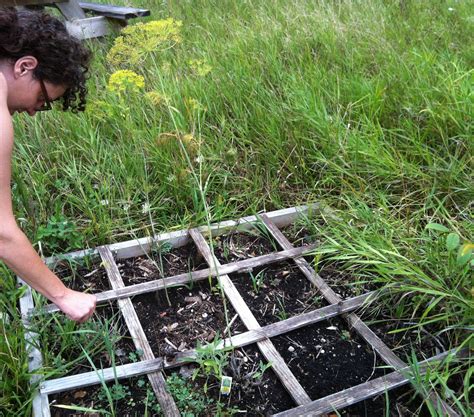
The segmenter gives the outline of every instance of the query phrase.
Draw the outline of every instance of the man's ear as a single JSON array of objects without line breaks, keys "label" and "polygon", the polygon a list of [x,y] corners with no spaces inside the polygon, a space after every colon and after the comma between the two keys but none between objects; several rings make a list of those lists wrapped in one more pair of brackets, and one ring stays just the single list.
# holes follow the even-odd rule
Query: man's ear
[{"label": "man's ear", "polygon": [[26,56],[19,58],[15,63],[13,69],[13,73],[15,78],[17,78],[28,74],[29,71],[33,71],[37,66],[38,62],[36,58],[32,56]]}]

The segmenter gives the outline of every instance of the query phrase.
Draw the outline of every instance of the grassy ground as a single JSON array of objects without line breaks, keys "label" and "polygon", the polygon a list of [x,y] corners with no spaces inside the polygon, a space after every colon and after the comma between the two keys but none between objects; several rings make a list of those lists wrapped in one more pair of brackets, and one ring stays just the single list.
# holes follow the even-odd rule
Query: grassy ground
[{"label": "grassy ground", "polygon": [[[365,278],[381,280],[399,294],[404,294],[397,315],[456,329],[452,344],[467,343],[466,326],[472,323],[471,266],[457,259],[457,248],[473,239],[472,213],[473,97],[473,16],[468,1],[261,1],[178,1],[134,0],[125,3],[151,8],[153,20],[174,18],[156,31],[160,43],[134,35],[138,45],[130,50],[120,47],[111,53],[114,38],[88,42],[95,53],[89,81],[90,93],[88,111],[78,115],[56,112],[16,118],[13,194],[17,221],[44,254],[124,240],[133,237],[319,200],[332,208],[338,217],[313,224],[314,230],[328,239],[319,256],[320,267],[332,263]],[[30,409],[27,364],[16,305],[18,294],[11,273],[2,268],[0,309],[10,313],[10,321],[0,323],[3,337],[0,342],[1,381],[0,412],[28,415]],[[130,70],[144,77],[144,84],[122,78],[108,89],[109,77],[118,70]],[[438,372],[439,380],[425,381],[424,386],[444,383],[452,371]],[[457,247],[445,245],[450,232],[461,237]],[[458,408],[467,413],[466,396],[459,392]],[[446,231],[425,229],[430,222],[446,226]]]}]

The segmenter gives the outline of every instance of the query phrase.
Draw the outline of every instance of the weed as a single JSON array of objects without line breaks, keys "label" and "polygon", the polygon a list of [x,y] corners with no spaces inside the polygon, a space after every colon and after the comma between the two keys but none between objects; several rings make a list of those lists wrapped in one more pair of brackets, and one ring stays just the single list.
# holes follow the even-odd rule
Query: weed
[{"label": "weed", "polygon": [[285,306],[285,301],[283,296],[278,296],[277,299],[278,305],[279,305],[277,313],[277,317],[281,320],[286,320],[288,317]]},{"label": "weed", "polygon": [[199,415],[207,410],[209,410],[213,403],[213,400],[200,393],[186,380],[181,378],[178,374],[174,373],[167,378],[167,385],[182,415],[188,417]]},{"label": "weed", "polygon": [[139,349],[134,352],[130,352],[128,355],[128,359],[129,358],[131,362],[138,362],[143,355],[144,354],[143,350]]},{"label": "weed", "polygon": [[51,254],[70,251],[74,249],[81,249],[84,245],[83,237],[79,232],[75,223],[69,220],[62,214],[50,216],[46,226],[40,226],[36,234],[35,240],[41,243],[41,248]]}]

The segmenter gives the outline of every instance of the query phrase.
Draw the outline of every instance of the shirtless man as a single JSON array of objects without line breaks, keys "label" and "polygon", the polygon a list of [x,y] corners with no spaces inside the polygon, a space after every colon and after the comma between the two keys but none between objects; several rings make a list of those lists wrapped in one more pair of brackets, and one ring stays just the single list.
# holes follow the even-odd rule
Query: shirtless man
[{"label": "shirtless man", "polygon": [[84,109],[86,92],[85,83],[85,75],[88,69],[90,53],[79,41],[69,35],[61,22],[49,15],[30,11],[17,11],[12,8],[0,8],[0,259],[27,283],[59,307],[69,318],[78,322],[84,322],[91,317],[95,309],[96,299],[94,295],[77,292],[67,288],[55,274],[47,268],[17,224],[13,213],[11,194],[11,161],[14,139],[12,116],[16,113],[26,112],[33,117],[37,111],[51,110],[51,102],[61,99],[63,110],[80,111]]}]

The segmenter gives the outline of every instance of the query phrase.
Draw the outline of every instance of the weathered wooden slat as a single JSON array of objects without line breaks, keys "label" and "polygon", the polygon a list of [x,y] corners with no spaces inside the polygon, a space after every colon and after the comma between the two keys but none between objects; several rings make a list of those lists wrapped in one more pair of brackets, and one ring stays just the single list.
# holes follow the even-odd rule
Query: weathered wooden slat
[{"label": "weathered wooden slat", "polygon": [[150,15],[150,11],[146,9],[142,9],[138,8],[112,5],[87,2],[79,2],[80,7],[84,10],[92,12],[96,14],[112,18],[124,20],[130,19],[138,17],[144,17]]},{"label": "weathered wooden slat", "polygon": [[55,4],[55,6],[60,10],[63,15],[67,20],[72,21],[78,19],[82,19],[86,18],[86,14],[78,4],[77,0],[69,0]]},{"label": "weathered wooden slat", "polygon": [[[119,307],[125,320],[134,343],[137,350],[142,350],[144,359],[149,360],[155,359],[154,355],[130,298],[118,300]],[[151,385],[162,408],[165,416],[174,417],[180,416],[180,413],[171,395],[166,388],[166,382],[163,374],[159,371],[147,374]],[[112,288],[117,289],[125,287],[124,283],[114,259],[112,253],[108,247],[104,246],[97,249],[101,257],[109,279]]]},{"label": "weathered wooden slat", "polygon": [[[267,338],[257,343],[257,344],[264,357],[272,364],[272,368],[275,373],[280,379],[283,385],[297,404],[305,404],[311,401],[308,395],[289,368],[270,340]],[[228,275],[220,275],[218,278],[220,285],[244,324],[249,330],[256,329],[260,329],[260,325],[234,285]],[[195,229],[190,229],[190,235],[209,266],[219,268],[220,264],[201,233]]]},{"label": "weathered wooden slat", "polygon": [[[187,230],[174,231],[176,232],[163,233],[155,236],[154,238],[148,237],[130,240],[109,245],[110,250],[114,253],[117,259],[121,259],[139,256],[149,252],[151,247],[156,244],[166,242],[174,248],[183,246],[190,242],[190,238]],[[316,203],[308,206],[298,206],[266,213],[267,216],[279,227],[283,227],[293,223],[299,216],[307,216],[320,209],[319,205]],[[253,226],[259,220],[258,216],[247,216],[237,220],[225,221],[210,225],[212,236],[218,236],[229,232],[236,229],[241,230],[250,230]],[[61,255],[60,259],[67,258],[72,259],[97,254],[96,250],[92,249],[76,251]],[[50,257],[45,259],[46,265],[52,265],[59,259],[56,257]],[[208,226],[204,226],[197,229],[204,233],[209,230]]]},{"label": "weathered wooden slat", "polygon": [[[341,303],[328,306],[262,327],[262,328],[248,331],[223,340],[217,345],[217,349],[222,349],[230,347],[236,348],[246,346],[271,337],[275,337],[280,335],[359,308],[375,294],[368,293],[346,300]],[[196,356],[195,349],[179,353],[173,360],[166,360],[162,358],[123,365],[111,368],[46,381],[41,386],[41,392],[50,394],[100,383],[101,380],[108,381],[114,379],[116,374],[118,379],[126,377],[136,376],[164,368],[166,369],[179,366]]]},{"label": "weathered wooden slat", "polygon": [[[343,316],[354,330],[375,350],[386,363],[397,370],[406,367],[406,363],[399,358],[355,313],[351,313],[346,316]],[[342,300],[311,267],[305,259],[300,258],[294,260],[302,273],[321,291],[323,296],[332,304],[340,302]],[[260,216],[268,230],[273,237],[283,249],[289,249],[294,247],[267,215]],[[455,417],[458,415],[452,408],[439,398],[436,392],[429,393],[429,398],[436,404],[440,403],[447,415]]]},{"label": "weathered wooden slat", "polygon": [[[396,388],[409,383],[410,379],[411,371],[409,367],[405,367],[389,374],[325,397],[314,401],[309,404],[301,406],[282,412],[272,415],[275,417],[284,417],[317,416],[347,407],[361,401],[384,393],[389,390]],[[455,349],[440,354],[423,361],[420,364],[420,374],[424,375],[432,364],[443,359],[448,355],[455,353]]]},{"label": "weathered wooden slat", "polygon": [[[175,276],[128,286],[125,288],[119,288],[115,290],[110,290],[95,294],[97,298],[98,303],[129,297],[163,289],[186,284],[190,282],[197,281],[214,277],[220,274],[228,274],[258,267],[303,255],[315,248],[315,245],[302,248],[295,248],[288,251],[283,251],[230,263],[222,266],[217,271],[213,268],[209,268],[192,272],[180,274]],[[49,313],[59,311],[59,309],[53,304],[48,304],[37,313]]]},{"label": "weathered wooden slat", "polygon": [[[18,278],[19,284],[25,286],[26,290],[20,301],[20,309],[22,316],[22,320],[25,331],[26,350],[28,355],[28,370],[32,375],[30,379],[30,385],[35,386],[41,378],[39,374],[35,374],[35,371],[39,370],[42,366],[42,355],[38,348],[38,333],[29,330],[30,325],[28,312],[34,307],[34,303],[32,293],[32,289],[25,282]],[[34,395],[32,405],[34,417],[50,417],[48,396],[37,391]]]}]

